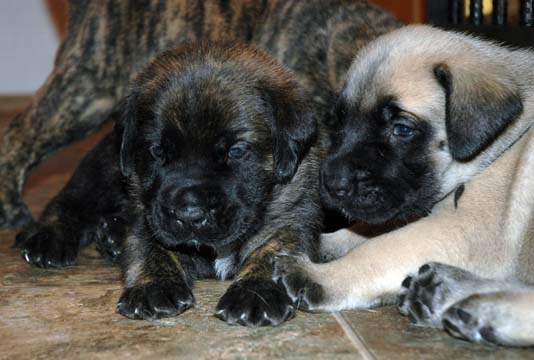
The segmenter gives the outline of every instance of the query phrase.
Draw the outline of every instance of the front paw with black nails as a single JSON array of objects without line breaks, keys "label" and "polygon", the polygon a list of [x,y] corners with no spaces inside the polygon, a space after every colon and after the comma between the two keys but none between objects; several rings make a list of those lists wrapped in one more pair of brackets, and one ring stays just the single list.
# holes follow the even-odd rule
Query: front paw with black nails
[{"label": "front paw with black nails", "polygon": [[21,248],[21,254],[25,261],[30,264],[42,268],[60,268],[75,264],[79,250],[79,240],[72,233],[68,231],[60,224],[49,224],[45,225],[35,225],[23,231],[17,235],[16,242],[16,246]]},{"label": "front paw with black nails", "polygon": [[160,280],[141,285],[138,285],[125,289],[122,294],[117,305],[117,311],[121,314],[131,319],[136,319],[151,320],[177,316],[193,306],[196,301],[191,290],[186,284],[169,280],[167,281]]},{"label": "front paw with black nails", "polygon": [[237,324],[253,327],[262,326],[277,326],[295,316],[295,307],[292,301],[288,296],[283,286],[274,282],[269,279],[246,279],[234,282],[220,300],[216,308],[216,317],[232,325]]},{"label": "front paw with black nails", "polygon": [[291,299],[296,303],[298,308],[304,310],[317,310],[322,308],[325,304],[326,297],[324,288],[321,284],[314,280],[308,269],[312,263],[306,258],[301,256],[285,255],[280,255],[275,258],[273,278],[274,281],[283,285]]}]

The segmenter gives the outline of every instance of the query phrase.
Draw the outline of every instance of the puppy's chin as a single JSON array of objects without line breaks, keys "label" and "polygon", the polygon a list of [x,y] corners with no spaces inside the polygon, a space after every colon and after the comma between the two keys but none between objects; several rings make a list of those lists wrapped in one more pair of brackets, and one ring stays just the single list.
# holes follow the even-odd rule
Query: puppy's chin
[{"label": "puppy's chin", "polygon": [[397,204],[394,200],[389,201],[386,199],[382,202],[374,204],[363,204],[354,197],[348,197],[341,199],[333,199],[327,195],[322,194],[323,203],[327,208],[335,210],[343,214],[351,222],[356,222],[374,225],[406,224],[417,219],[427,216],[430,212],[431,205],[417,205],[413,203],[405,201]]}]

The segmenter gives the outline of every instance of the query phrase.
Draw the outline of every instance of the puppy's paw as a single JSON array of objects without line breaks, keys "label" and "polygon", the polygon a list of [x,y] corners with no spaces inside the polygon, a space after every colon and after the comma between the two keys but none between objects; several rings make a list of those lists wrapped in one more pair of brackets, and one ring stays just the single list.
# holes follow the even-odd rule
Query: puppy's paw
[{"label": "puppy's paw", "polygon": [[182,313],[194,305],[195,299],[190,288],[185,284],[172,281],[164,281],[160,280],[141,285],[131,287],[124,290],[117,305],[117,311],[124,316],[133,319],[137,319],[152,320],[167,317],[173,317]]},{"label": "puppy's paw", "polygon": [[43,268],[60,268],[75,264],[78,255],[79,247],[79,240],[75,238],[59,224],[51,224],[43,225],[37,224],[18,234],[16,240],[16,246],[21,248],[21,254],[25,261],[32,265]]},{"label": "puppy's paw", "polygon": [[102,256],[114,263],[118,263],[119,262],[123,252],[123,242],[126,236],[126,231],[127,227],[126,223],[122,218],[114,216],[101,219],[95,233],[95,238],[96,248]]},{"label": "puppy's paw", "polygon": [[464,290],[461,284],[466,284],[472,279],[473,275],[466,271],[450,266],[438,263],[429,263],[420,267],[418,273],[407,277],[402,283],[402,288],[399,297],[399,311],[404,315],[409,315],[413,322],[420,326],[441,327],[441,323],[442,315],[448,307],[464,294]]},{"label": "puppy's paw", "polygon": [[275,258],[273,278],[274,281],[283,285],[286,289],[287,293],[296,304],[299,309],[308,310],[314,310],[321,309],[325,304],[326,297],[324,288],[319,282],[315,281],[312,271],[314,264],[307,258],[302,256],[286,255],[280,254]]},{"label": "puppy's paw", "polygon": [[452,305],[443,315],[443,326],[446,331],[455,337],[479,343],[496,345],[519,346],[532,346],[534,339],[531,329],[532,318],[531,301],[534,296],[530,295],[523,302],[521,298],[526,294],[510,292],[497,292],[493,293],[472,295]]},{"label": "puppy's paw", "polygon": [[276,326],[294,317],[295,313],[295,307],[285,291],[284,287],[267,279],[245,279],[234,282],[220,300],[216,308],[216,317],[232,325],[237,324],[254,327],[259,326]]}]

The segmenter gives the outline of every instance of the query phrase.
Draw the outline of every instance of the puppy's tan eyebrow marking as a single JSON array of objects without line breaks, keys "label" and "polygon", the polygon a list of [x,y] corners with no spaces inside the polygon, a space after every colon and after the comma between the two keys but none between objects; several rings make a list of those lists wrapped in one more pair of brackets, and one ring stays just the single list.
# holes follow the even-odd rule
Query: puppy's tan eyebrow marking
[{"label": "puppy's tan eyebrow marking", "polygon": [[398,114],[401,117],[406,117],[415,122],[416,123],[417,123],[423,120],[422,119],[414,113],[407,111],[401,109]]},{"label": "puppy's tan eyebrow marking", "polygon": [[394,95],[390,95],[385,97],[380,101],[378,103],[378,108],[382,113],[386,121],[397,119],[400,117],[404,117],[416,123],[421,121],[420,117],[413,113],[404,109],[399,103],[397,99]]},{"label": "puppy's tan eyebrow marking", "polygon": [[[392,102],[389,104],[385,106],[389,106],[388,112],[389,111],[393,115],[388,118],[387,120],[395,119],[401,117],[406,118],[416,124],[419,123],[424,122],[424,119],[416,114],[407,110],[401,106],[398,102]],[[393,108],[394,110],[391,109]]]}]

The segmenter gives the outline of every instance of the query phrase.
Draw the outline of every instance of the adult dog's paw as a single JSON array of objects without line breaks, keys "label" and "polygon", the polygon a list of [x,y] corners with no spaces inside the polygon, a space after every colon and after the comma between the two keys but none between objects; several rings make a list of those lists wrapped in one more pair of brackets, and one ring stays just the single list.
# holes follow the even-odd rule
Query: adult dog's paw
[{"label": "adult dog's paw", "polygon": [[162,281],[160,280],[141,285],[131,287],[124,290],[117,305],[117,311],[121,314],[131,319],[137,319],[152,320],[167,317],[173,317],[182,313],[194,305],[195,299],[191,290],[186,284],[172,281]]},{"label": "adult dog's paw", "polygon": [[276,326],[294,317],[295,313],[295,307],[293,303],[286,293],[284,287],[267,279],[245,279],[234,282],[222,297],[218,303],[216,310],[215,316],[221,320],[233,325],[237,324],[254,327],[259,326]]},{"label": "adult dog's paw", "polygon": [[32,265],[43,268],[60,268],[75,264],[78,255],[79,247],[79,239],[76,239],[59,224],[51,224],[43,225],[37,224],[18,234],[16,238],[16,246],[21,248],[21,254],[25,261]]},{"label": "adult dog's paw", "polygon": [[119,217],[113,216],[101,219],[95,233],[95,238],[96,248],[102,256],[114,263],[119,263],[123,253],[123,243],[126,236],[127,226],[125,220]]},{"label": "adult dog's paw", "polygon": [[326,297],[324,287],[314,279],[310,270],[313,265],[307,257],[282,254],[275,258],[274,266],[273,281],[282,284],[285,288],[288,294],[299,309],[308,310],[314,310],[321,309],[325,304]]},{"label": "adult dog's paw", "polygon": [[414,323],[421,326],[440,327],[442,326],[441,322],[442,316],[449,306],[470,291],[470,285],[475,278],[475,276],[468,272],[458,268],[439,263],[429,263],[420,267],[418,273],[407,277],[402,283],[402,288],[399,297],[399,311],[404,315],[408,315]]}]

